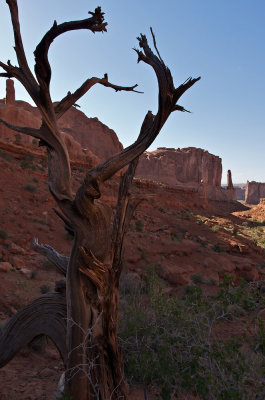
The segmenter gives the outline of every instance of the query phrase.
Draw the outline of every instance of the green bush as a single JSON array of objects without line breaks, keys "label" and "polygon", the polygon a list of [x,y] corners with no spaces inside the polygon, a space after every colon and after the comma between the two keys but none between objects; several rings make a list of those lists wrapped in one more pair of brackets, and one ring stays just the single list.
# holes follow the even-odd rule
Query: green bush
[{"label": "green bush", "polygon": [[[138,287],[138,292],[133,294],[123,292],[123,301],[121,307],[120,331],[119,332],[125,365],[125,372],[128,382],[142,386],[146,390],[151,389],[158,398],[169,400],[183,392],[183,398],[188,398],[192,395],[204,400],[252,400],[264,397],[257,397],[265,388],[263,376],[264,369],[265,339],[265,328],[262,320],[256,320],[256,334],[254,339],[243,342],[244,336],[218,340],[214,338],[213,329],[224,320],[227,323],[232,312],[234,317],[244,314],[244,310],[254,307],[265,307],[265,294],[261,297],[259,290],[244,283],[236,289],[233,285],[233,279],[226,276],[217,297],[204,297],[200,288],[196,286],[188,286],[185,296],[181,299],[163,294],[163,287],[155,273],[151,272],[143,285]],[[238,303],[238,308],[228,305]],[[127,306],[122,308],[123,303]]]},{"label": "green bush", "polygon": [[211,230],[214,232],[218,232],[220,228],[218,225],[213,225],[215,226],[212,226]]},{"label": "green bush", "polygon": [[2,230],[0,230],[0,238],[5,240],[6,239],[8,238],[8,235],[6,231]]}]

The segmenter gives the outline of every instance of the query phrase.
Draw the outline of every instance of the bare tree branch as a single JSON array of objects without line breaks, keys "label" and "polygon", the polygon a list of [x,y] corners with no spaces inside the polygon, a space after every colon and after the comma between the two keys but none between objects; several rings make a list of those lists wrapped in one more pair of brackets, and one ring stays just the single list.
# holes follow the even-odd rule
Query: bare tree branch
[{"label": "bare tree branch", "polygon": [[[20,69],[19,68],[12,65],[11,64],[9,60],[8,59],[8,63],[6,64],[0,61],[0,67],[5,70],[7,75],[11,78],[13,77],[17,78],[20,82],[23,82],[23,75]],[[0,75],[4,77],[5,77],[5,75],[4,73]]]},{"label": "bare tree branch", "polygon": [[13,75],[9,73],[0,73],[0,77],[11,78],[13,77]]},{"label": "bare tree branch", "polygon": [[104,13],[101,12],[101,8],[97,7],[94,12],[88,12],[93,16],[83,20],[66,22],[58,25],[55,20],[52,27],[44,36],[34,52],[36,64],[35,65],[35,72],[39,83],[42,89],[49,87],[51,76],[51,70],[48,58],[48,54],[49,48],[54,39],[60,35],[66,32],[74,30],[87,29],[93,32],[99,31],[101,32],[106,31],[106,27],[107,23],[104,23]]},{"label": "bare tree branch", "polygon": [[8,128],[17,132],[32,136],[39,139],[43,139],[42,134],[41,136],[41,131],[38,129],[27,127],[23,127],[11,124],[4,120],[0,118],[0,122]]},{"label": "bare tree branch", "polygon": [[[146,127],[146,128],[134,143],[119,153],[113,156],[103,163],[88,172],[87,176],[92,181],[104,182],[142,153],[150,146],[157,136],[170,114],[182,106],[176,106],[176,101],[194,84],[201,78],[194,79],[190,78],[176,89],[175,89],[170,71],[165,65],[162,59],[157,57],[152,51],[149,46],[145,35],[142,35],[138,38],[139,44],[143,51],[137,50],[136,51],[138,55],[138,61],[143,61],[151,66],[156,74],[159,88],[158,105],[158,112],[154,117],[150,111],[146,114],[145,121],[148,117],[149,122]],[[87,183],[89,184],[89,179],[87,179]]]},{"label": "bare tree branch", "polygon": [[[132,161],[131,161],[126,172],[122,177],[120,181],[117,208],[113,223],[112,236],[112,240],[114,251],[113,264],[115,269],[118,270],[120,269],[124,236],[125,236],[131,219],[134,211],[143,198],[143,196],[139,197],[130,195],[130,189],[135,173],[139,161],[139,157],[137,157]],[[151,126],[153,121],[153,114],[148,112],[145,118],[141,128],[138,140],[142,138],[145,133],[146,129]]]},{"label": "bare tree branch", "polygon": [[61,293],[48,293],[31,302],[27,306],[16,313],[4,326],[2,333],[0,333],[0,368],[6,364],[16,355],[19,350],[31,342],[36,336],[43,335],[50,337],[58,349],[65,364],[66,364],[67,355],[66,344],[66,301],[65,296]]},{"label": "bare tree branch", "polygon": [[105,73],[104,78],[99,78],[93,77],[85,81],[73,94],[69,92],[55,107],[55,111],[57,119],[58,119],[73,105],[88,91],[96,84],[98,83],[106,87],[110,87],[116,91],[132,91],[138,93],[142,93],[142,92],[134,90],[138,85],[137,84],[133,86],[128,87],[120,86],[113,84],[109,82],[107,74]]},{"label": "bare tree branch", "polygon": [[64,256],[60,254],[54,249],[51,246],[47,245],[40,245],[37,238],[34,238],[33,243],[33,249],[37,252],[45,256],[56,268],[59,273],[65,276],[66,276],[68,264],[69,262],[69,257]]},{"label": "bare tree branch", "polygon": [[34,91],[38,93],[38,86],[36,81],[29,67],[25,54],[22,40],[20,31],[20,27],[18,11],[17,0],[6,0],[9,7],[12,21],[14,36],[15,42],[15,46],[14,48],[16,53],[19,66],[23,74],[23,80],[26,85],[27,91],[31,86],[31,96]]}]

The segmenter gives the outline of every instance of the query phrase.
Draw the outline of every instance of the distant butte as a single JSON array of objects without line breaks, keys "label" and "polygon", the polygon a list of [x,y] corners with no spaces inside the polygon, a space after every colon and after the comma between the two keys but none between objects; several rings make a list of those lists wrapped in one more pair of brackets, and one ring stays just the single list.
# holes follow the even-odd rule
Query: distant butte
[{"label": "distant butte", "polygon": [[[236,199],[236,192],[232,182],[231,172],[228,173],[228,184],[227,189],[221,187],[222,168],[221,158],[212,154],[205,150],[192,147],[180,149],[161,147],[152,152],[146,152],[141,156],[136,173],[136,177],[159,182],[172,186],[195,189],[202,198],[209,200],[232,201]],[[89,118],[82,112],[73,107],[57,122],[61,131],[69,151],[70,159],[75,160],[89,160],[94,165],[120,151],[123,147],[114,131],[102,123],[96,118]],[[23,101],[16,101],[13,81],[9,78],[6,82],[6,97],[0,101],[0,118],[16,125],[39,128],[41,121],[38,109]],[[0,124],[0,139],[5,142],[10,142],[31,144],[34,139],[25,135],[15,135],[13,131]]]}]

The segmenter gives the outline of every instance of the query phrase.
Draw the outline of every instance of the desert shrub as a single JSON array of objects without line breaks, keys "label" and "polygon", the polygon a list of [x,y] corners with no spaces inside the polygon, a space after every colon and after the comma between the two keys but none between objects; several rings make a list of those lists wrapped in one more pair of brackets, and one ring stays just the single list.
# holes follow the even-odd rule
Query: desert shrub
[{"label": "desert shrub", "polygon": [[214,232],[218,232],[220,228],[218,225],[213,225],[215,226],[212,226],[211,230]]},{"label": "desert shrub", "polygon": [[[256,322],[257,332],[253,343],[243,343],[244,336],[224,340],[217,340],[212,333],[214,326],[224,319],[227,323],[232,312],[235,317],[244,314],[244,298],[248,297],[248,302],[256,306],[265,302],[265,294],[260,303],[256,303],[258,289],[244,284],[237,288],[233,287],[233,280],[226,279],[220,289],[219,295],[215,297],[203,297],[201,289],[197,286],[187,286],[185,296],[181,299],[174,297],[170,297],[163,293],[163,288],[156,274],[152,273],[147,279],[145,284],[139,288],[138,296],[127,294],[126,309],[121,309],[120,332],[119,331],[125,365],[125,372],[127,380],[132,383],[143,386],[145,390],[152,388],[156,396],[166,400],[170,400],[180,392],[187,398],[191,395],[197,396],[203,400],[248,400],[263,398],[258,396],[265,388],[265,384],[263,379],[265,344],[265,327],[261,320]],[[238,307],[232,306],[228,311],[229,304],[239,303]]]},{"label": "desert shrub", "polygon": [[5,240],[6,239],[8,238],[8,233],[4,230],[0,230],[0,238]]},{"label": "desert shrub", "polygon": [[43,263],[43,267],[46,271],[53,270],[54,270],[54,264],[51,262],[47,260],[46,259]]},{"label": "desert shrub", "polygon": [[32,193],[36,192],[37,188],[36,186],[30,184],[26,184],[24,187],[24,189]]},{"label": "desert shrub", "polygon": [[212,246],[212,250],[216,252],[223,252],[224,250],[221,244],[219,243],[217,243]]},{"label": "desert shrub", "polygon": [[32,218],[32,222],[44,225],[48,225],[47,221],[43,219],[36,218]]},{"label": "desert shrub", "polygon": [[204,283],[204,278],[198,273],[194,274],[191,277],[192,282],[195,284],[199,284]]},{"label": "desert shrub", "polygon": [[0,157],[6,160],[7,161],[11,162],[12,160],[13,162],[13,158],[12,156],[8,154],[3,152],[3,151],[0,150]]},{"label": "desert shrub", "polygon": [[142,221],[138,220],[136,220],[135,223],[135,227],[137,232],[141,232],[143,231],[143,227],[144,225]]},{"label": "desert shrub", "polygon": [[26,156],[24,160],[22,160],[20,164],[21,168],[26,169],[36,169],[35,166],[34,167],[32,163],[34,159],[34,156],[30,154]]},{"label": "desert shrub", "polygon": [[40,291],[42,294],[46,294],[47,293],[51,291],[49,290],[51,290],[49,285],[45,284],[44,283],[41,287],[40,285]]}]

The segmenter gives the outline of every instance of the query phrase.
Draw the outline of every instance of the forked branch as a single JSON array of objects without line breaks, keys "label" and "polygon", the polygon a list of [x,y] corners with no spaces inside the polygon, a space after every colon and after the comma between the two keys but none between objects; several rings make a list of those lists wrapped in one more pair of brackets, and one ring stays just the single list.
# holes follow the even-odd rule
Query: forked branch
[{"label": "forked branch", "polygon": [[49,245],[40,245],[37,238],[34,238],[33,245],[33,249],[47,258],[56,268],[59,273],[65,276],[66,276],[68,264],[69,262],[69,257],[64,256],[59,253]]},{"label": "forked branch", "polygon": [[54,39],[60,35],[66,32],[74,30],[87,29],[93,32],[99,32],[106,31],[107,23],[104,23],[104,13],[101,12],[101,8],[99,7],[95,9],[95,12],[88,12],[93,16],[83,20],[66,22],[58,25],[55,20],[52,27],[44,36],[36,48],[34,53],[35,57],[35,72],[39,83],[42,90],[49,87],[51,76],[51,70],[48,58],[48,54],[49,48]]},{"label": "forked branch", "polygon": [[[149,46],[145,35],[141,35],[138,39],[139,44],[143,51],[136,49],[138,56],[138,62],[143,61],[152,67],[156,75],[159,89],[158,102],[158,111],[155,116],[149,111],[146,116],[145,121],[148,117],[149,122],[141,134],[135,142],[121,152],[115,155],[94,169],[89,171],[87,175],[87,181],[89,184],[89,178],[94,181],[103,182],[111,177],[117,172],[143,153],[154,141],[170,114],[177,109],[182,111],[186,110],[182,107],[175,104],[185,92],[201,78],[190,78],[177,88],[175,88],[170,70],[165,64],[159,54],[159,57],[154,54]],[[153,34],[154,45],[158,53],[154,36]]]},{"label": "forked branch", "polygon": [[93,77],[87,80],[73,93],[68,92],[68,94],[57,104],[55,108],[56,118],[58,119],[74,104],[86,93],[96,84],[100,84],[106,87],[110,87],[116,91],[132,91],[138,93],[143,93],[134,89],[139,85],[136,84],[132,86],[127,87],[123,86],[119,86],[111,83],[108,80],[108,76],[106,73],[103,78],[99,78]]}]

